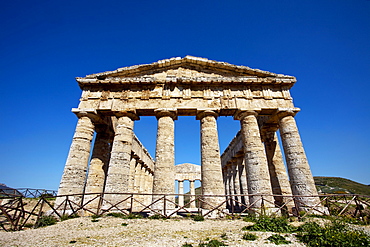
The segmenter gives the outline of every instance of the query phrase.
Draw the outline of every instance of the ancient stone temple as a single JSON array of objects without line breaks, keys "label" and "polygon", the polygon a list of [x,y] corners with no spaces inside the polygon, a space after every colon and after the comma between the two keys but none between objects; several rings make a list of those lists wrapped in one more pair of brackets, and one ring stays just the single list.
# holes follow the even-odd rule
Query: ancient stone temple
[{"label": "ancient stone temple", "polygon": [[[289,208],[296,207],[301,208],[318,205],[320,201],[315,197],[306,197],[317,193],[294,117],[299,110],[294,105],[289,91],[296,81],[294,77],[211,60],[190,56],[162,60],[153,63],[120,68],[116,70],[77,78],[82,94],[78,108],[73,108],[72,112],[77,115],[78,121],[61,181],[58,195],[69,195],[77,205],[87,202],[93,197],[93,193],[104,193],[104,199],[89,206],[108,210],[119,203],[124,207],[126,193],[141,193],[154,194],[150,197],[141,198],[141,202],[156,210],[162,210],[164,201],[158,200],[163,194],[175,194],[174,181],[191,180],[200,179],[204,200],[201,207],[206,210],[216,206],[225,201],[225,194],[232,195],[234,199],[228,203],[227,207],[235,207],[246,206],[272,208],[285,204]],[[174,150],[174,126],[178,116],[194,116],[200,125],[201,139],[201,177],[179,174],[175,171]],[[134,124],[142,116],[153,116],[157,118],[157,134],[155,160],[152,158],[134,134]],[[232,116],[236,121],[240,121],[240,130],[221,157],[218,138],[217,116]],[[276,133],[279,133],[284,151],[287,170],[285,166]],[[300,202],[294,205],[292,200],[282,196],[302,196]],[[183,169],[191,171],[197,169],[188,164]],[[259,199],[261,194],[265,196],[263,206]],[[62,203],[63,197],[57,199],[57,205]],[[169,202],[167,209],[176,207]],[[179,197],[181,204],[183,199]]]}]

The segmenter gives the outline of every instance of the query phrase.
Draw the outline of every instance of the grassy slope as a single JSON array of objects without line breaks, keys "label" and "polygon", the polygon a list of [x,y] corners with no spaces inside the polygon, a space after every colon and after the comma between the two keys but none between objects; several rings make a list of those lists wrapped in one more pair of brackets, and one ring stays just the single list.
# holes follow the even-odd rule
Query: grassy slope
[{"label": "grassy slope", "polygon": [[370,186],[359,183],[348,179],[337,177],[314,177],[315,183],[318,189],[326,193],[347,193],[365,195],[369,195],[370,197]]}]

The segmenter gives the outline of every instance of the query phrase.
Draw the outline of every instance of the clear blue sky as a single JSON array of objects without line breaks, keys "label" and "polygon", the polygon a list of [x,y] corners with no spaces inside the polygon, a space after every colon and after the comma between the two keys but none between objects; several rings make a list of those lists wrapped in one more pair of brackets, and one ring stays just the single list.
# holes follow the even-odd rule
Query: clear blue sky
[{"label": "clear blue sky", "polygon": [[[370,185],[370,76],[370,0],[259,1],[255,0],[225,1],[83,1],[15,0],[2,2],[0,10],[1,25],[0,40],[1,102],[0,141],[0,182],[16,188],[23,187],[57,189],[77,121],[70,109],[78,106],[81,91],[74,78],[136,64],[151,63],[161,59],[181,56],[192,55],[268,71],[296,76],[298,80],[291,92],[296,106],[303,110],[295,116],[314,176],[340,176]],[[176,124],[176,163],[190,162],[199,164],[199,122],[193,117],[180,117]],[[154,156],[156,122],[154,118],[146,117],[135,124],[135,131],[150,153]],[[239,123],[223,116],[219,121],[220,146],[223,151],[239,128]]]}]

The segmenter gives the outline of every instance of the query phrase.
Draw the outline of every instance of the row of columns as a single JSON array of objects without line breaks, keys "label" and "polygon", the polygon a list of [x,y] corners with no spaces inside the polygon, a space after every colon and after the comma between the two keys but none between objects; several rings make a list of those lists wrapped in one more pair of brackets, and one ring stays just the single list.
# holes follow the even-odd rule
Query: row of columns
[{"label": "row of columns", "polygon": [[265,195],[264,208],[274,207],[274,203],[281,205],[286,204],[289,211],[294,206],[289,197],[277,197],[273,198],[271,194],[287,196],[291,195],[302,196],[296,204],[300,210],[307,206],[312,206],[319,205],[319,199],[316,197],[306,197],[310,195],[317,195],[313,178],[303,147],[295,121],[293,112],[285,111],[278,114],[280,134],[284,149],[287,164],[290,183],[285,168],[282,155],[275,130],[265,131],[265,135],[262,139],[257,119],[258,113],[254,111],[243,111],[234,117],[240,120],[243,148],[241,156],[234,157],[224,169],[224,184],[227,194],[249,194],[249,201],[244,198],[235,197],[236,203],[229,206],[238,206],[238,202],[242,202],[255,208],[261,207],[261,195]]},{"label": "row of columns", "polygon": [[[195,195],[195,181],[193,180],[189,180],[189,186],[190,192],[189,190],[190,196],[189,194],[190,203],[188,207],[191,208],[196,208]],[[178,195],[179,193],[178,202],[179,206],[182,207],[184,206],[184,180],[177,180],[178,182]]]},{"label": "row of columns", "polygon": [[[77,113],[79,118],[59,188],[58,195],[73,195],[68,198],[78,204],[82,203],[87,204],[87,208],[94,209],[102,208],[107,209],[125,199],[122,195],[115,193],[152,193],[153,173],[132,151],[133,133],[133,122],[139,118],[135,114],[127,113],[117,116],[114,137],[111,133],[106,125],[93,123],[96,118],[96,114],[88,113]],[[96,131],[95,141],[89,166],[90,152],[94,131]],[[136,195],[136,199],[146,203],[150,202],[152,198],[138,198]],[[104,201],[98,199],[97,194],[93,195],[90,193],[104,193]],[[62,204],[64,198],[58,197],[56,201],[56,205]],[[127,205],[124,203],[118,206]],[[86,179],[87,170],[88,168],[88,174]],[[81,194],[85,194],[84,198]]]},{"label": "row of columns", "polygon": [[[98,132],[90,165],[92,169],[87,180],[86,192],[94,192],[102,188],[107,193],[127,193],[136,188],[132,181],[136,181],[136,187],[145,172],[141,172],[141,166],[135,165],[136,176],[132,177],[133,166],[132,147],[134,121],[139,119],[137,115],[132,112],[121,112],[117,115],[117,121],[112,142],[108,142],[109,138],[103,130]],[[234,118],[240,120],[244,150],[244,162],[246,177],[241,175],[243,163],[239,161],[235,166],[239,173],[233,172],[234,176],[234,190],[245,192],[246,188],[250,195],[249,203],[261,208],[261,202],[256,194],[271,195],[265,197],[266,201],[264,206],[273,207],[273,189],[271,177],[273,173],[281,177],[281,166],[277,165],[275,153],[277,146],[276,136],[263,143],[261,137],[256,111],[240,111]],[[159,109],[155,111],[158,122],[156,152],[156,159],[152,183],[153,203],[153,210],[164,210],[164,202],[159,194],[174,194],[174,121],[177,117],[176,110],[168,109]],[[216,112],[208,110],[198,111],[197,118],[200,122],[201,142],[201,165],[202,195],[225,195],[225,188],[223,182],[220,153],[216,120],[218,116]],[[83,194],[87,166],[95,127],[91,115],[79,113],[79,118],[66,164],[58,193],[59,195],[76,194]],[[279,116],[280,132],[288,167],[288,171],[293,195],[300,195],[304,196],[317,194],[311,173],[293,116],[288,112],[281,112]],[[211,209],[220,204],[225,199],[221,197],[210,197],[204,196],[202,209]],[[119,194],[105,194],[105,202],[110,202],[102,207],[107,208],[122,201],[124,197]],[[316,198],[302,197],[304,204],[309,205],[317,203]],[[75,196],[74,201],[81,202],[81,196]],[[103,174],[105,174],[104,185],[100,187]],[[167,209],[175,208],[175,204],[168,204]],[[95,177],[100,183],[93,183],[91,177]],[[276,179],[278,183],[288,179]],[[175,201],[171,196],[168,201]]]},{"label": "row of columns", "polygon": [[[96,148],[97,158],[93,155],[91,167],[92,171],[88,179],[86,192],[91,193],[102,192],[109,193],[104,196],[103,210],[124,201],[124,196],[116,193],[130,193],[130,169],[133,169],[131,153],[132,147],[134,120],[139,119],[132,111],[118,114],[112,145],[108,144],[103,132],[97,134]],[[153,209],[162,210],[164,206],[164,201],[160,199],[162,194],[174,194],[174,188],[173,183],[175,175],[174,170],[174,121],[176,117],[176,111],[167,109],[156,110],[156,115],[158,122],[156,152],[156,158],[153,181],[152,193]],[[80,114],[78,122],[58,192],[59,195],[76,194],[83,194],[86,173],[92,140],[95,127],[90,114]],[[201,124],[202,180],[202,194],[211,195],[224,195],[224,191],[222,178],[220,154],[216,121],[217,115],[214,111],[200,111],[197,117]],[[224,199],[220,197],[206,197],[202,208],[211,209]],[[77,203],[81,203],[81,196],[72,199]],[[168,209],[174,208],[175,204],[167,204]],[[174,197],[169,196],[167,201],[174,201]],[[64,199],[60,198],[56,202],[57,206]],[[101,181],[105,173],[105,178],[103,187]],[[135,182],[140,179],[136,176]]]}]

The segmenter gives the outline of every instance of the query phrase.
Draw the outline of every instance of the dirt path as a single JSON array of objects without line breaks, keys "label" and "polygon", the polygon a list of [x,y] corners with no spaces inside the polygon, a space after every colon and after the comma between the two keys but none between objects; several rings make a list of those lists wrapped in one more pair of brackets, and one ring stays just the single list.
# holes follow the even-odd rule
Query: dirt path
[{"label": "dirt path", "polygon": [[[55,225],[37,229],[31,229],[18,232],[0,232],[0,246],[92,246],[156,246],[160,247],[169,246],[181,246],[186,243],[191,244],[195,247],[200,243],[209,240],[216,239],[223,242],[229,246],[276,246],[265,239],[275,233],[265,232],[252,232],[259,236],[258,240],[250,241],[243,240],[242,237],[245,232],[241,230],[243,226],[252,224],[241,220],[208,220],[197,222],[190,219],[170,219],[166,220],[136,219],[123,219],[111,217],[107,217],[99,218],[97,222],[92,222],[92,218],[88,217],[82,217],[61,222]],[[287,240],[292,241],[292,244],[278,246],[306,246],[298,242],[292,234],[285,234]]]}]

